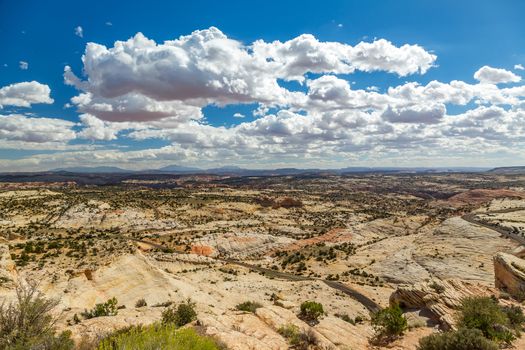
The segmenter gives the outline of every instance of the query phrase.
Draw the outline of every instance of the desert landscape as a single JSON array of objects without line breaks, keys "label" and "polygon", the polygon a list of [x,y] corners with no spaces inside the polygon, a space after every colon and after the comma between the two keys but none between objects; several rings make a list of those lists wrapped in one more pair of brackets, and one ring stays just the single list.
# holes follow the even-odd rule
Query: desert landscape
[{"label": "desert landscape", "polygon": [[[56,332],[68,331],[77,348],[90,349],[114,331],[131,326],[156,324],[176,305],[192,305],[196,314],[186,325],[225,349],[416,349],[422,337],[458,328],[458,313],[465,298],[490,296],[504,306],[522,309],[525,296],[524,228],[525,224],[525,175],[490,173],[435,173],[312,174],[281,176],[179,175],[153,177],[133,176],[105,183],[82,184],[83,175],[72,176],[70,182],[22,181],[0,182],[0,294],[5,303],[16,300],[16,289],[33,283],[45,298],[59,301],[51,312],[56,319]],[[386,340],[381,338],[373,315],[398,305],[407,324],[402,333]],[[305,301],[322,304],[322,312],[312,317],[304,315]],[[517,349],[525,347],[525,340],[516,336],[506,347]],[[96,314],[97,305],[111,305],[110,311]]]},{"label": "desert landscape", "polygon": [[0,0],[0,350],[525,350],[525,21],[524,0],[487,1],[355,0],[179,1],[109,0],[74,1]]}]

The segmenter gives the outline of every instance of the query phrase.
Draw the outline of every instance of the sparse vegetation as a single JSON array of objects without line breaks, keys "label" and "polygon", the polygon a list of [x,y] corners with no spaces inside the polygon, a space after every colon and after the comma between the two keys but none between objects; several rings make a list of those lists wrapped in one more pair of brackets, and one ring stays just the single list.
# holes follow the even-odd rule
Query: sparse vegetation
[{"label": "sparse vegetation", "polygon": [[324,310],[322,304],[314,301],[306,301],[301,304],[299,317],[309,323],[314,323],[312,324],[318,323],[319,318],[324,314]]},{"label": "sparse vegetation", "polygon": [[27,284],[19,284],[16,288],[16,301],[7,305],[4,300],[0,305],[0,348],[7,350],[38,349],[47,350],[68,350],[73,349],[74,344],[70,337],[71,333],[68,330],[57,335],[54,325],[55,320],[51,315],[51,311],[58,305],[58,301],[46,298],[37,290],[37,285],[33,283]]},{"label": "sparse vegetation", "polygon": [[287,324],[278,328],[278,333],[282,335],[294,349],[305,350],[309,350],[310,346],[314,346],[318,344],[318,340],[315,334],[311,329],[305,330],[301,330],[295,325],[291,324]]},{"label": "sparse vegetation", "polygon": [[117,303],[118,303],[117,299],[114,297],[105,302],[96,304],[92,310],[85,310],[82,314],[82,316],[88,319],[97,317],[108,316],[114,316],[118,314],[118,308]]},{"label": "sparse vegetation", "polygon": [[254,313],[259,308],[263,306],[260,303],[251,301],[247,301],[237,305],[236,308],[237,310],[242,311]]},{"label": "sparse vegetation", "polygon": [[408,329],[408,323],[399,305],[396,304],[372,314],[371,321],[373,327],[375,331],[375,341],[380,342],[388,342],[402,335]]},{"label": "sparse vegetation", "polygon": [[[256,312],[260,301],[288,309],[293,302],[317,298],[302,304],[297,316],[311,325],[318,323],[329,304],[330,313],[351,324],[368,323],[363,316],[355,314],[355,308],[346,305],[349,296],[328,282],[326,287],[321,281],[338,281],[351,288],[356,285],[381,286],[388,280],[388,287],[395,287],[399,272],[408,280],[414,272],[410,261],[401,265],[398,254],[390,255],[389,248],[398,249],[396,238],[424,232],[438,232],[446,219],[468,213],[477,207],[468,203],[446,203],[451,196],[478,187],[524,188],[525,180],[517,177],[509,178],[470,174],[385,174],[369,176],[354,175],[245,177],[207,176],[143,177],[121,181],[106,175],[94,177],[89,181],[109,181],[104,186],[54,185],[21,183],[5,184],[7,193],[21,185],[20,193],[0,196],[0,235],[6,238],[6,258],[12,257],[21,276],[42,276],[46,285],[65,295],[62,311],[68,326],[78,329],[112,320],[87,321],[83,318],[115,315],[119,308],[116,301],[99,304],[85,313],[68,308],[68,300],[78,297],[77,283],[96,286],[108,271],[104,266],[122,262],[120,254],[141,254],[166,280],[181,275],[180,288],[175,286],[159,299],[145,295],[151,306],[136,291],[122,298],[137,308],[149,306],[152,310],[126,310],[126,314],[142,316],[163,310],[162,324],[156,327],[177,329],[185,324],[200,329],[194,304],[190,301],[173,304],[171,300],[189,291],[181,285],[187,281],[200,290],[197,296],[200,301],[207,292],[211,301],[199,305],[199,310],[215,312],[214,303],[223,300],[243,302],[224,312],[226,317],[243,312]],[[522,332],[524,316],[519,307],[499,307],[504,316],[505,323],[468,322],[472,329],[463,327],[458,334],[450,332],[437,335],[437,344],[460,344],[461,336],[478,342],[479,334],[495,332],[486,342],[504,346]],[[390,309],[371,318],[379,338],[390,341],[403,333],[405,322],[403,314]],[[407,238],[407,245],[415,245],[414,255],[447,264],[447,254],[457,252],[432,244],[433,235],[423,235],[427,249],[423,252],[417,245],[420,241]],[[288,325],[280,330],[294,348],[315,342],[305,330]],[[53,186],[53,194],[26,198],[23,192],[30,186],[41,187]],[[448,295],[443,286],[450,286],[437,280],[430,281],[430,291],[444,300]],[[378,304],[386,301],[376,299],[387,290],[373,292],[369,287],[356,290]],[[4,273],[0,279],[1,288],[11,288],[15,279]],[[499,217],[490,217],[480,212],[476,215],[501,228],[508,224],[498,223]],[[491,273],[486,264],[473,259],[471,268]],[[147,327],[114,333],[113,337],[130,331],[140,338]],[[458,264],[469,259],[458,247]],[[197,259],[184,253],[208,255]],[[253,266],[249,268],[237,265],[236,260]],[[506,305],[516,301],[508,294]],[[515,223],[523,236],[523,224]],[[336,319],[335,325],[349,327]],[[469,272],[466,266],[458,274]],[[136,255],[128,261],[135,263]],[[236,315],[246,319],[250,315]]]},{"label": "sparse vegetation", "polygon": [[452,331],[431,335],[420,339],[417,350],[496,350],[500,347],[495,343],[485,338],[480,330],[474,329],[467,329],[463,328],[457,331]]},{"label": "sparse vegetation", "polygon": [[511,327],[510,321],[507,315],[497,301],[492,298],[486,297],[471,297],[463,300],[458,317],[458,326],[470,329],[477,329],[481,331],[484,337],[493,341],[510,343],[515,339],[516,333]]},{"label": "sparse vegetation", "polygon": [[195,310],[195,303],[188,299],[188,300],[176,306],[169,307],[162,312],[162,324],[173,324],[179,327],[183,326],[193,321],[197,318],[197,314]]},{"label": "sparse vegetation", "polygon": [[211,338],[200,336],[192,328],[179,329],[173,324],[154,324],[154,325],[142,327],[143,326],[133,327],[118,331],[102,340],[97,349],[100,350],[126,350],[130,349],[139,350],[157,349],[170,350],[218,350],[219,348]]}]

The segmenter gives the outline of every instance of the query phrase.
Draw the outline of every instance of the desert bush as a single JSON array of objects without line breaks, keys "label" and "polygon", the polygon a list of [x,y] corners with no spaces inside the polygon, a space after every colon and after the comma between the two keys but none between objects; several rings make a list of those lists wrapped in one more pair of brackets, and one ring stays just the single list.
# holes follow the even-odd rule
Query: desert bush
[{"label": "desert bush", "polygon": [[50,312],[58,305],[58,301],[46,298],[38,291],[36,283],[29,283],[24,285],[20,284],[16,286],[16,301],[7,305],[4,300],[0,305],[0,349],[11,350],[36,349],[43,350],[68,350],[73,349],[74,343],[70,338],[71,332],[61,332],[57,337],[54,325],[56,320],[52,317]]},{"label": "desert bush", "polygon": [[291,324],[287,324],[282,326],[278,329],[278,333],[286,339],[292,345],[298,342],[300,332],[299,328],[295,325]]},{"label": "desert bush", "polygon": [[342,314],[336,313],[335,316],[351,324],[355,325],[355,321],[347,314]]},{"label": "desert bush", "polygon": [[237,310],[242,311],[248,312],[255,313],[256,309],[257,309],[263,306],[260,303],[251,301],[247,301],[237,305],[236,308]]},{"label": "desert bush", "polygon": [[403,334],[408,327],[407,321],[399,305],[396,304],[372,314],[371,321],[373,327],[375,331],[375,340],[380,342],[391,340]]},{"label": "desert bush", "polygon": [[457,331],[451,331],[443,333],[435,334],[425,337],[419,340],[419,344],[416,350],[495,350],[500,349],[498,345],[492,341],[485,338],[480,330],[476,329],[466,329],[464,328]]},{"label": "desert bush", "polygon": [[511,327],[517,331],[519,331],[523,330],[523,325],[525,322],[525,316],[522,309],[518,306],[505,306],[500,309],[506,314],[507,318],[508,318],[510,327]]},{"label": "desert bush", "polygon": [[288,342],[294,349],[305,350],[309,349],[310,346],[318,344],[318,340],[314,332],[310,329],[301,331],[298,326],[291,324],[287,324],[282,326],[278,329],[278,333],[285,338]]},{"label": "desert bush", "polygon": [[218,350],[219,348],[211,338],[200,336],[192,328],[177,329],[176,324],[156,324],[144,327],[138,326],[118,331],[102,340],[98,346],[97,350],[129,350],[127,349],[142,350],[158,349],[169,350]]},{"label": "desert bush", "polygon": [[104,316],[113,316],[117,315],[118,311],[117,303],[118,303],[117,299],[114,297],[104,303],[100,303],[95,305],[93,309],[89,311],[85,310],[82,314],[85,318],[92,318]]},{"label": "desert bush", "polygon": [[177,307],[173,306],[168,308],[162,312],[162,324],[173,324],[178,327],[185,325],[195,320],[197,316],[195,309],[195,303],[188,299],[187,301],[178,305]]},{"label": "desert bush", "polygon": [[458,317],[458,325],[463,328],[476,329],[480,330],[487,339],[498,341],[504,341],[508,343],[515,339],[512,331],[506,326],[510,326],[509,318],[495,300],[489,297],[473,297],[471,298],[465,298],[462,302]]},{"label": "desert bush", "polygon": [[135,307],[139,308],[147,306],[147,303],[144,298],[142,298],[138,300],[137,301],[135,305]]},{"label": "desert bush", "polygon": [[301,304],[300,309],[300,318],[310,323],[317,323],[320,317],[324,314],[324,310],[322,304],[318,303],[314,301],[306,301]]}]

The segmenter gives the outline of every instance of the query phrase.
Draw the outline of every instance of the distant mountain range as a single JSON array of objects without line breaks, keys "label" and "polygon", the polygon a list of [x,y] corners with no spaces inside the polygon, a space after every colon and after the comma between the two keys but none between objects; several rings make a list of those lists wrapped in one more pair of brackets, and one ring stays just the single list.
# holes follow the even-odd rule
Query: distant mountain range
[{"label": "distant mountain range", "polygon": [[519,167],[497,168],[493,169],[487,168],[465,167],[436,168],[418,167],[349,167],[337,169],[323,169],[313,168],[307,169],[289,168],[267,169],[247,169],[236,166],[225,166],[216,168],[204,169],[193,167],[174,165],[170,165],[157,169],[135,170],[128,170],[116,167],[105,166],[95,167],[69,167],[53,169],[48,172],[55,173],[64,173],[121,174],[207,174],[226,175],[249,176],[281,176],[303,174],[334,174],[357,173],[429,173],[452,172],[482,172],[486,171],[495,172],[499,169],[513,169],[520,168],[525,172],[525,167]]}]

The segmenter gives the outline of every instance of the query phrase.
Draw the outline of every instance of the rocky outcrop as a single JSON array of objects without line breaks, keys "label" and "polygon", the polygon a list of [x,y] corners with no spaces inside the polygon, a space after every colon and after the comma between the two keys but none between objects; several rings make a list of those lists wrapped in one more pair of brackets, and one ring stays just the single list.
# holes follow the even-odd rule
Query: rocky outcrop
[{"label": "rocky outcrop", "polygon": [[525,260],[519,258],[513,255],[504,253],[499,253],[494,256],[494,263],[495,285],[497,288],[503,290],[519,300],[523,299],[525,296]]},{"label": "rocky outcrop", "polygon": [[427,311],[430,318],[434,319],[445,329],[454,329],[456,324],[455,317],[456,310],[460,307],[461,303],[464,298],[471,297],[489,296],[497,294],[497,290],[480,284],[476,284],[458,280],[450,280],[442,281],[437,280],[408,286],[401,286],[390,296],[390,304],[398,303],[401,307],[408,309],[423,309]]},{"label": "rocky outcrop", "polygon": [[258,308],[254,314],[248,313],[226,313],[219,315],[207,314],[199,315],[199,322],[206,330],[206,334],[213,336],[226,345],[228,349],[239,350],[273,350],[290,349],[289,343],[277,332],[282,326],[293,325],[303,332],[311,332],[317,340],[318,349],[366,349],[368,345],[368,338],[372,336],[374,330],[368,325],[353,325],[339,318],[328,316],[321,319],[320,323],[313,327],[300,320],[292,311],[273,305]]},{"label": "rocky outcrop", "polygon": [[260,257],[267,252],[285,246],[296,240],[285,237],[274,236],[266,234],[246,233],[226,233],[224,234],[210,234],[195,242],[191,247],[192,253],[213,257],[220,256],[239,259]]},{"label": "rocky outcrop", "polygon": [[11,258],[8,246],[4,244],[0,244],[0,287],[2,287],[16,281],[17,277],[16,266]]}]

